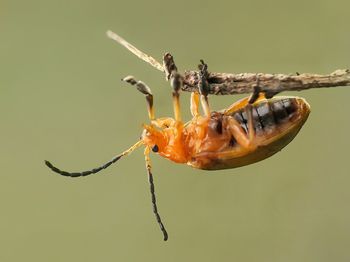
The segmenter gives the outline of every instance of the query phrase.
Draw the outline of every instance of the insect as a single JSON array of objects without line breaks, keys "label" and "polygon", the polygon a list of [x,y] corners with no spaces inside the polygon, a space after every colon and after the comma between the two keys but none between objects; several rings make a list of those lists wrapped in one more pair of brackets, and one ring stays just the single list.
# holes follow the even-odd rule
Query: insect
[{"label": "insect", "polygon": [[[208,95],[208,76],[207,65],[201,60],[198,76],[200,80],[199,91],[191,93],[190,110],[193,118],[187,123],[182,122],[179,95],[182,83],[181,75],[177,73],[177,69],[171,56],[168,52],[164,57],[164,67],[166,71],[167,78],[170,82],[173,89],[172,95],[173,97],[174,117],[155,118],[152,90],[142,81],[138,81],[132,76],[124,77],[124,81],[136,87],[146,98],[148,115],[150,123],[144,124],[141,138],[131,147],[101,166],[88,171],[80,172],[68,172],[60,170],[49,162],[45,161],[46,165],[53,171],[63,176],[76,177],[85,176],[96,173],[108,167],[141,146],[145,147],[144,152],[154,214],[166,241],[168,238],[168,234],[163,224],[157,208],[151,164],[149,155],[151,151],[174,162],[186,164],[198,169],[215,170],[239,167],[260,161],[278,152],[294,138],[307,119],[310,112],[310,105],[302,98],[289,96],[275,97],[271,94],[261,93],[258,81],[251,96],[238,101],[222,111],[212,111],[209,106]],[[202,116],[199,111],[200,103],[203,111]]]}]

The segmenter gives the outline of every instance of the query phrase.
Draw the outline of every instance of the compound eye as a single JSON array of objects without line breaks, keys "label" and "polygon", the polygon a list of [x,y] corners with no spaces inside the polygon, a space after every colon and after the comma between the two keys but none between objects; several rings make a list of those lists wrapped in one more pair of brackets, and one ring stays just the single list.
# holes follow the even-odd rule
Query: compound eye
[{"label": "compound eye", "polygon": [[159,149],[157,145],[155,145],[152,147],[152,151],[156,153],[157,151],[158,153]]}]

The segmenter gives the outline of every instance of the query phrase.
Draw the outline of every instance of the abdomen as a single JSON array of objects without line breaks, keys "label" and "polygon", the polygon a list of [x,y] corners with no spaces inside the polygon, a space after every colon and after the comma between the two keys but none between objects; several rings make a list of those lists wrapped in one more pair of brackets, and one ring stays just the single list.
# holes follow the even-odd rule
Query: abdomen
[{"label": "abdomen", "polygon": [[[304,105],[309,107],[306,103],[304,99],[300,98],[290,97],[283,97],[281,98],[277,97],[270,100],[265,99],[258,103],[253,105],[252,109],[254,130],[257,136],[266,136],[270,134],[276,135],[275,133],[280,129],[293,124],[303,113],[301,112]],[[230,113],[230,117],[234,117],[240,124],[246,134],[249,132],[248,128],[248,121],[245,109],[243,108],[231,114]]]},{"label": "abdomen", "polygon": [[[279,151],[289,143],[296,136],[300,129],[307,119],[310,112],[310,107],[306,101],[302,98],[296,97],[275,97],[271,99],[263,99],[253,104],[252,108],[253,120],[253,124],[255,135],[252,142],[257,146],[254,150],[248,150],[237,143],[233,137],[225,140],[227,146],[221,147],[220,151],[215,152],[210,150],[199,152],[192,160],[189,164],[196,168],[210,170],[224,169],[238,167],[254,163],[262,160],[274,154]],[[248,136],[249,132],[249,127],[245,107],[240,107],[226,115],[222,113],[222,117],[220,121],[225,124],[224,118],[234,118],[240,125],[244,133]],[[222,135],[227,135],[227,127],[223,126]],[[243,103],[241,101],[236,103]]]}]

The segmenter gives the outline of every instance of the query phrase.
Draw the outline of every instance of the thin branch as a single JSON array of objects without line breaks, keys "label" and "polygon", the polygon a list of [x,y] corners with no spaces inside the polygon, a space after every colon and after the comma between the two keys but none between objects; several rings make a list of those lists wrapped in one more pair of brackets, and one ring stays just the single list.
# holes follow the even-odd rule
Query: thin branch
[{"label": "thin branch", "polygon": [[157,69],[163,72],[164,72],[164,69],[162,65],[156,60],[152,57],[144,53],[131,44],[121,37],[115,33],[109,30],[107,32],[107,36],[111,39],[115,41],[120,44],[126,48],[131,52],[141,59],[148,63]]},{"label": "thin branch", "polygon": [[[252,93],[258,82],[259,84],[260,91],[271,94],[276,94],[285,91],[298,91],[313,88],[324,88],[342,86],[350,86],[350,69],[339,69],[328,75],[309,74],[309,73],[291,75],[279,74],[249,73],[241,73],[237,74],[225,73],[209,73],[207,80],[209,84],[209,94],[220,95],[228,95],[235,94]],[[144,53],[113,32],[108,30],[107,36],[125,47],[131,52],[160,71],[165,72],[164,66],[152,57]],[[199,71],[186,71],[183,76],[183,83],[182,90],[190,92],[198,92],[199,80]]]},{"label": "thin branch", "polygon": [[[210,84],[209,92],[210,94],[221,95],[227,95],[248,93],[252,93],[258,79],[259,83],[260,91],[275,94],[285,91],[297,91],[314,88],[324,88],[342,86],[350,86],[350,69],[341,69],[335,71],[332,73],[327,75],[309,74],[310,73],[292,75],[276,74],[250,73],[233,74],[225,73],[210,73],[208,78],[209,86]],[[184,75],[184,83],[183,90],[186,91],[193,92],[198,90],[198,84],[199,80],[197,71],[187,71]]]}]

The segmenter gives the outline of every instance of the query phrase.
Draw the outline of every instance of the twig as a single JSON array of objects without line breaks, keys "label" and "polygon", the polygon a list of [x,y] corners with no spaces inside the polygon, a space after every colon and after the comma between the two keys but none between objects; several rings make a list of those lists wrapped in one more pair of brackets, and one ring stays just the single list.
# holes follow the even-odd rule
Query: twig
[{"label": "twig", "polygon": [[[209,73],[208,78],[209,88],[208,90],[209,94],[224,95],[250,93],[254,92],[254,86],[259,82],[260,91],[265,93],[276,94],[285,91],[298,91],[313,88],[321,88],[343,86],[350,86],[350,69],[339,69],[328,75],[308,74],[310,73],[301,74],[297,73],[294,75],[274,74],[254,73],[242,73],[238,74],[222,73]],[[113,32],[108,30],[107,36],[125,47],[131,52],[160,71],[165,72],[164,66],[152,57],[144,53]],[[182,90],[190,92],[198,92],[199,78],[199,71],[186,71],[183,76],[183,83]]]},{"label": "twig", "polygon": [[[210,73],[208,80],[210,86],[209,91],[210,94],[221,95],[252,93],[256,84],[258,79],[261,92],[275,93],[276,94],[285,91],[298,91],[313,88],[321,88],[341,86],[350,86],[350,69],[343,69],[341,70],[337,70],[328,75],[308,74],[286,75],[282,74],[244,73],[239,74],[217,73]],[[183,90],[191,92],[197,91],[198,79],[198,73],[195,71],[187,71],[184,75],[184,83]]]},{"label": "twig", "polygon": [[131,44],[129,43],[124,39],[115,33],[109,30],[107,32],[107,36],[111,39],[115,41],[120,44],[126,48],[131,52],[141,59],[150,64],[157,69],[163,72],[164,72],[164,69],[162,65],[152,57],[144,53]]}]

